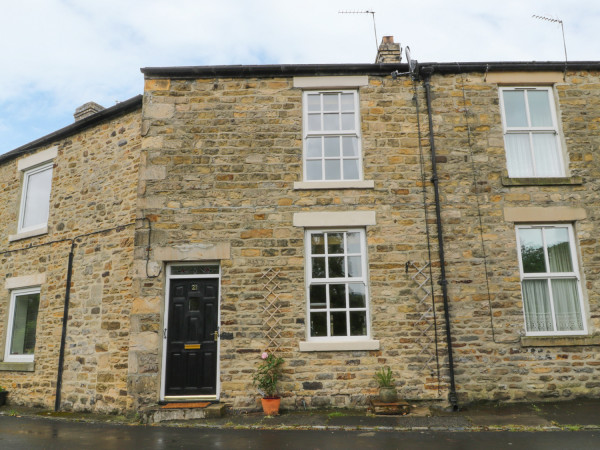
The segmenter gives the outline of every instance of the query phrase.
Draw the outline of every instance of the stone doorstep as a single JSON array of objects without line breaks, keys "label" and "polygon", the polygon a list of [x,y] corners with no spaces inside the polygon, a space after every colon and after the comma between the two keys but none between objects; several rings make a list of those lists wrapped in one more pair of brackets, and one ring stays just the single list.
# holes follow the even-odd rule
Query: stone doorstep
[{"label": "stone doorstep", "polygon": [[224,403],[215,403],[205,407],[190,407],[164,408],[160,405],[152,406],[140,411],[141,419],[142,423],[147,424],[158,423],[166,421],[172,421],[204,419],[215,418],[221,417],[225,414],[226,406]]}]

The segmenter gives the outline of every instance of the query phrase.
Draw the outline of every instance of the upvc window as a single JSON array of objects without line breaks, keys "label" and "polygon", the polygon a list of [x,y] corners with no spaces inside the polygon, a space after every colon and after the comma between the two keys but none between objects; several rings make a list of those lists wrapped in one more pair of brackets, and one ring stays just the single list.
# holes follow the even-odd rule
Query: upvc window
[{"label": "upvc window", "polygon": [[359,116],[358,92],[354,90],[345,90],[341,91],[305,91],[303,99],[304,107],[304,181],[329,181],[362,180],[362,170]]},{"label": "upvc window", "polygon": [[49,163],[24,171],[23,178],[23,188],[21,200],[18,228],[18,233],[39,229],[46,226],[48,219],[53,163]]},{"label": "upvc window", "polygon": [[564,163],[562,154],[552,87],[512,87],[500,89],[500,97],[504,129],[504,136],[508,173],[509,177],[565,177]]},{"label": "upvc window", "polygon": [[308,319],[309,323],[309,336],[311,340],[344,338],[366,338],[369,334],[368,293],[365,234],[363,230],[307,230],[306,235]]},{"label": "upvc window", "polygon": [[528,335],[556,335],[585,334],[587,329],[583,314],[584,308],[572,225],[553,225],[518,226],[517,231],[522,293],[526,330]]},{"label": "upvc window", "polygon": [[40,288],[29,288],[25,289],[15,290],[11,292],[8,327],[6,340],[4,361],[9,362],[32,362],[34,359],[34,353],[36,338],[36,331],[37,319],[40,297]]}]

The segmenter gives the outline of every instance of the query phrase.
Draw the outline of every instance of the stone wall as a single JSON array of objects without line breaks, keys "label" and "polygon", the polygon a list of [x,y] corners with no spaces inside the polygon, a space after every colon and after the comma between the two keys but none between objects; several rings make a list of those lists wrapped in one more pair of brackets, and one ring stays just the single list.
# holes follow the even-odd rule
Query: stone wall
[{"label": "stone wall", "polygon": [[[387,364],[393,367],[404,395],[411,398],[439,399],[435,359],[426,369],[419,341],[432,336],[433,326],[423,338],[417,327],[422,312],[416,304],[420,294],[405,267],[407,260],[422,268],[428,260],[418,142],[412,83],[371,78],[370,85],[360,88],[363,142],[364,180],[374,180],[374,189],[297,190],[292,183],[302,180],[302,91],[292,87],[292,79],[221,79],[186,80],[146,80],[143,127],[149,131],[143,138],[143,162],[140,185],[140,207],[153,222],[153,247],[231,244],[230,257],[222,259],[220,368],[221,398],[239,408],[256,406],[257,393],[251,384],[251,374],[266,346],[263,275],[269,269],[279,269],[279,295],[281,299],[281,354],[287,360],[282,388],[286,396],[283,406],[363,406],[377,390],[373,376],[376,369]],[[306,339],[306,307],[304,277],[304,228],[293,226],[293,213],[310,211],[376,211],[376,225],[367,228],[372,338],[381,341],[379,351],[299,352],[299,342]],[[165,279],[162,275],[154,279],[140,278],[137,283],[145,302],[140,319],[153,321],[156,329],[152,344],[136,353],[136,359],[145,361],[143,373],[132,373],[132,384],[139,386],[140,403],[156,403],[159,386],[160,355],[153,346],[160,337]],[[140,267],[144,266],[146,234],[140,231],[136,255]],[[442,368],[441,390],[445,384],[446,370]]]},{"label": "stone wall", "polygon": [[[376,392],[374,370],[387,364],[394,370],[402,397],[445,401],[448,377],[439,274],[424,91],[417,85],[421,117],[423,165],[421,161],[413,86],[409,80],[369,76],[369,85],[359,89],[362,137],[364,180],[374,180],[374,189],[298,190],[292,184],[302,180],[302,93],[289,78],[146,79],[139,208],[153,221],[153,246],[166,248],[183,244],[202,247],[230,244],[230,255],[220,258],[222,272],[220,364],[221,398],[239,408],[255,407],[258,396],[250,382],[261,351],[266,348],[263,275],[269,269],[279,269],[283,355],[286,360],[283,382],[284,406],[361,406]],[[483,74],[435,75],[432,80],[434,125],[437,148],[457,387],[461,402],[482,399],[521,400],[598,394],[598,358],[594,338],[545,341],[521,339],[524,328],[514,223],[503,220],[505,206],[585,207],[587,218],[575,223],[591,334],[598,328],[596,240],[591,230],[597,227],[596,202],[598,164],[593,151],[598,148],[598,74],[574,73],[556,87],[572,178],[563,186],[504,186],[506,168],[497,85],[486,81]],[[381,341],[378,351],[352,351],[300,352],[298,344],[306,339],[306,306],[304,276],[304,229],[292,226],[293,213],[308,211],[376,211],[377,223],[367,228],[372,338]],[[140,405],[157,402],[160,382],[162,316],[164,305],[164,271],[151,280],[144,275],[146,231],[139,231],[136,250],[140,310],[132,321],[146,324],[131,336],[139,345],[132,354],[130,375]],[[435,336],[432,319],[419,320],[426,307],[417,303],[422,294],[412,276],[429,261],[421,168],[426,173],[426,199],[436,301],[440,378],[434,359],[429,362],[422,343]],[[150,264],[157,272],[165,266],[159,257]]]},{"label": "stone wall", "polygon": [[[37,324],[34,371],[11,370],[7,363],[0,362],[0,383],[10,391],[9,403],[50,408],[54,405],[65,293],[68,256],[72,239],[82,235],[75,241],[70,304],[62,392],[62,409],[109,412],[126,410],[132,404],[127,394],[127,380],[130,320],[129,315],[133,297],[131,288],[138,171],[140,150],[140,109],[109,118],[74,134],[4,163],[0,168],[0,188],[3,200],[0,204],[0,272],[2,279],[0,302],[0,355],[4,353],[10,291],[5,288],[5,280],[26,276],[46,276],[42,284]],[[47,234],[9,242],[8,236],[16,234],[22,177],[16,166],[20,159],[52,147],[58,147],[54,163]]]},{"label": "stone wall", "polygon": [[[432,80],[436,141],[440,173],[448,276],[457,377],[457,388],[463,400],[487,399],[518,400],[600,395],[600,358],[598,338],[524,339],[524,319],[514,222],[505,217],[505,208],[543,207],[555,212],[560,208],[579,208],[585,211],[585,219],[574,221],[584,299],[588,307],[587,316],[589,335],[597,335],[600,324],[600,303],[598,279],[598,241],[595,236],[600,224],[598,186],[600,164],[597,153],[600,143],[598,132],[600,121],[600,79],[598,73],[569,72],[565,81],[556,83],[557,105],[569,162],[570,177],[559,184],[542,185],[534,180],[516,183],[507,178],[502,125],[499,106],[498,85],[487,81],[483,73],[451,76],[434,76]],[[483,226],[482,234],[479,225],[480,215]]]},{"label": "stone wall", "polygon": [[[70,240],[84,234],[76,240],[62,397],[65,410],[123,411],[156,404],[160,391],[167,261],[219,261],[221,269],[219,397],[239,409],[257,408],[258,395],[250,377],[268,346],[265,308],[269,291],[263,274],[277,269],[275,293],[280,297],[278,352],[286,359],[281,387],[284,408],[333,406],[362,408],[377,391],[374,372],[383,365],[392,367],[401,397],[446,402],[449,378],[442,304],[426,108],[423,85],[403,78],[369,76],[367,85],[359,87],[364,180],[373,180],[373,187],[310,190],[293,185],[302,180],[302,90],[294,87],[292,77],[168,79],[147,77],[143,110],[112,118],[38,149],[56,146],[48,234],[10,242],[8,236],[16,233],[21,184],[16,158],[0,165],[0,272],[4,279],[43,274],[34,371],[16,371],[0,360],[0,381],[11,390],[11,403],[53,407]],[[599,73],[571,72],[555,87],[570,176],[552,183],[507,178],[497,83],[482,73],[434,75],[432,79],[432,110],[435,136],[457,388],[460,402],[485,399],[520,400],[600,395],[598,243],[598,157],[600,116]],[[300,351],[300,343],[307,340],[304,227],[294,226],[294,214],[310,212],[374,212],[377,220],[366,228],[371,338],[380,342],[377,350]],[[535,338],[525,336],[514,220],[507,207],[579,212],[574,222],[589,332],[587,337]],[[0,301],[0,357],[4,350],[9,292],[4,285]],[[429,303],[419,285],[434,290],[436,308],[428,313]]]}]

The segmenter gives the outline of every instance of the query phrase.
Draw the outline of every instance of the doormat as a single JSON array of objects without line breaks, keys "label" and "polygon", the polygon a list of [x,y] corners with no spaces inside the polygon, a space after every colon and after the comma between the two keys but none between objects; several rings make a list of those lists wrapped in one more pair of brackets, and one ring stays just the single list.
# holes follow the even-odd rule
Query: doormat
[{"label": "doormat", "polygon": [[169,403],[165,405],[161,406],[161,409],[169,409],[190,408],[204,408],[210,405],[212,403],[208,402],[182,402],[180,403]]}]

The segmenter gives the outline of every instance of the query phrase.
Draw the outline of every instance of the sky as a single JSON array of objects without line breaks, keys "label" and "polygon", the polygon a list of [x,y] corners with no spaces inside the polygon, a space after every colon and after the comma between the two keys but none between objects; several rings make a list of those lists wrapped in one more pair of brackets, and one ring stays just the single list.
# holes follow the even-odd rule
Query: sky
[{"label": "sky", "polygon": [[[564,49],[560,24],[532,18],[533,14],[563,20],[569,61],[600,61],[600,42],[597,31],[600,21],[600,0],[567,1],[563,0],[421,0],[409,2],[404,0],[218,0],[3,0],[0,18],[0,155],[72,123],[74,109],[91,100],[108,107],[144,92],[140,67],[264,64],[373,63],[378,43],[384,35],[392,35],[403,47],[410,46],[412,58],[422,62],[517,61],[564,61]],[[376,13],[339,14],[340,11]]]}]

